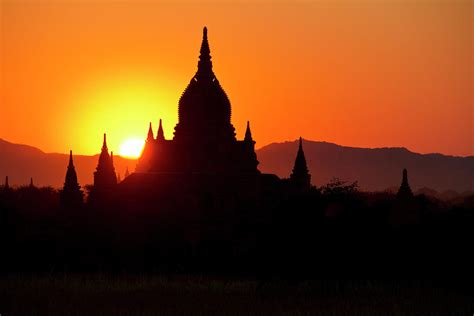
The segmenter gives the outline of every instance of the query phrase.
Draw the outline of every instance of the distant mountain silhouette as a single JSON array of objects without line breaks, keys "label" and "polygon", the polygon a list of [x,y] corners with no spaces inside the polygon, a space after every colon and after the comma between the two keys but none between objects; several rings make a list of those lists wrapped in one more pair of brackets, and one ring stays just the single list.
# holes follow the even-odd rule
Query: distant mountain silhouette
[{"label": "distant mountain silhouette", "polygon": [[[405,148],[378,148],[374,149],[347,147],[325,142],[319,142],[304,140],[304,146],[305,154],[313,185],[325,184],[335,177],[348,181],[358,181],[361,188],[365,190],[383,190],[394,187],[398,188],[400,184],[400,173],[403,168],[409,169],[410,184],[414,190],[426,193],[432,190],[443,192],[453,190],[460,193],[474,190],[474,156],[466,157],[456,157],[439,154],[420,154],[411,152]],[[45,153],[38,149],[30,146],[15,144],[0,139],[0,185],[5,176],[9,176],[10,185],[27,185],[32,176],[36,185],[45,186],[62,187],[64,180],[69,158],[68,154]],[[295,160],[295,154],[298,148],[298,140],[290,142],[273,143],[257,150],[257,156],[260,163],[258,167],[263,172],[274,173],[281,177],[289,177]],[[98,155],[92,156],[74,155],[74,162],[78,176],[79,182],[82,186],[93,183],[93,173],[97,165]],[[114,164],[117,172],[123,177],[127,166],[130,171],[135,170],[136,160],[114,156]]]},{"label": "distant mountain silhouette", "polygon": [[[10,143],[0,138],[0,185],[3,185],[4,178],[8,175],[10,185],[27,185],[32,177],[36,186],[51,186],[58,188],[63,187],[70,154],[46,153],[34,147],[30,146]],[[99,154],[93,156],[77,155],[73,152],[74,156],[74,162],[78,177],[79,184],[82,186],[93,183],[93,173],[96,168]],[[116,170],[122,178],[127,167],[132,171],[134,170],[136,161],[118,156],[114,156],[114,162]],[[98,153],[101,151],[99,147]]]},{"label": "distant mountain silhouette", "polygon": [[[420,154],[412,152],[404,148],[379,148],[371,149],[340,146],[332,143],[304,140],[304,149],[313,185],[326,184],[333,176],[348,181],[358,181],[361,188],[365,190],[381,190],[392,187],[398,188],[400,184],[400,174],[404,167],[408,169],[410,185],[416,190],[420,188],[429,188],[439,191],[454,190],[460,193],[474,190],[474,156],[464,157],[457,157],[438,154]],[[298,146],[297,140],[292,142],[273,143],[257,150],[257,155],[260,162],[259,169],[263,172],[272,172],[281,177],[289,177]]]}]

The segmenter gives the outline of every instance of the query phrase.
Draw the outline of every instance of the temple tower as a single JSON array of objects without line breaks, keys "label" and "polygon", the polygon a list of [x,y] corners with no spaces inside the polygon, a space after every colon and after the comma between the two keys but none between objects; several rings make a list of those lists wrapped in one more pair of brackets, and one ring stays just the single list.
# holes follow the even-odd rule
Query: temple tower
[{"label": "temple tower", "polygon": [[156,150],[156,142],[154,138],[152,126],[152,124],[150,121],[147,137],[141,154],[136,167],[136,171],[139,172],[146,172],[150,171],[152,160],[155,154]]},{"label": "temple tower", "polygon": [[255,142],[252,137],[250,126],[250,122],[248,120],[245,135],[243,142],[244,146],[244,157],[242,158],[242,162],[245,166],[243,171],[246,171],[255,172],[259,163],[255,151]]},{"label": "temple tower", "polygon": [[7,175],[5,178],[5,181],[3,189],[6,191],[10,189],[9,182],[9,178]]},{"label": "temple tower", "polygon": [[106,134],[104,133],[103,145],[96,170],[94,173],[94,189],[101,190],[108,190],[112,188],[117,184],[117,180],[113,163],[113,156],[109,155],[106,139]]},{"label": "temple tower", "polygon": [[163,130],[162,123],[162,119],[160,119],[159,122],[159,127],[157,133],[156,141],[159,142],[165,141],[164,131]]},{"label": "temple tower", "polygon": [[257,168],[258,162],[255,151],[255,145],[248,122],[244,140],[237,140],[234,127],[231,122],[231,102],[214,74],[209,47],[207,28],[204,27],[197,70],[184,91],[178,103],[178,122],[175,127],[173,138],[165,138],[162,119],[160,120],[155,140],[150,126],[145,146],[134,173],[124,179],[118,188],[126,192],[132,192],[140,200],[145,200],[144,196],[151,200],[158,199],[162,196],[185,196],[192,203],[206,196],[215,199],[217,205],[226,199],[234,199],[235,195],[254,196],[260,187],[260,173]]},{"label": "temple tower", "polygon": [[409,199],[413,197],[413,194],[408,182],[407,169],[403,169],[402,180],[402,181],[401,185],[397,193],[397,198],[400,199]]},{"label": "temple tower", "polygon": [[309,189],[311,185],[311,176],[308,170],[302,144],[302,139],[300,136],[299,141],[299,146],[294,165],[292,172],[290,176],[290,182],[296,187],[300,189]]},{"label": "temple tower", "polygon": [[78,182],[75,167],[73,161],[72,151],[70,151],[69,163],[68,165],[63,188],[60,192],[60,197],[61,205],[67,207],[71,207],[78,206],[82,205],[84,195]]},{"label": "temple tower", "polygon": [[198,64],[198,69],[180,98],[179,102],[178,113],[179,121],[175,128],[175,136],[174,138],[177,142],[209,144],[224,143],[235,140],[235,130],[231,123],[231,105],[226,93],[221,86],[212,69],[212,64],[207,34],[207,27],[203,28],[203,36]]}]

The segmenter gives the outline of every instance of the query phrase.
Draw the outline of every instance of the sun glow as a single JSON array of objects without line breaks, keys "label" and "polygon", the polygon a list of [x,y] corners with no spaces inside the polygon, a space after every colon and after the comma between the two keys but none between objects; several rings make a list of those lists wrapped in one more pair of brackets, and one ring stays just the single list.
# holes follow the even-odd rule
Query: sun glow
[{"label": "sun glow", "polygon": [[121,144],[119,152],[120,155],[125,157],[134,158],[138,158],[140,155],[143,149],[145,141],[141,139],[128,139]]}]

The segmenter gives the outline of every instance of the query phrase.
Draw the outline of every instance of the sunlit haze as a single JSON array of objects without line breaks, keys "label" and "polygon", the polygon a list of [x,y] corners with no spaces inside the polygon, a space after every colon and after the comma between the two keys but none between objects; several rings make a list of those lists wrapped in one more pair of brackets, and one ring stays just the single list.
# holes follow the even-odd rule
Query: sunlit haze
[{"label": "sunlit haze", "polygon": [[100,151],[103,132],[107,133],[109,149],[126,156],[137,156],[139,139],[145,140],[150,120],[155,132],[161,117],[166,138],[172,138],[177,118],[177,102],[196,70],[203,26],[207,24],[214,71],[232,104],[232,121],[239,139],[243,138],[246,122],[250,120],[257,148],[276,141],[293,140],[300,136],[307,139],[333,142],[343,145],[369,147],[403,146],[420,153],[435,152],[457,155],[473,155],[473,53],[472,2],[460,0],[368,1],[359,0],[202,2],[198,1],[166,1],[50,0],[26,1],[1,0],[0,12],[1,28],[0,137],[13,142],[33,145],[47,152],[67,152],[71,149],[78,154],[95,154]]}]

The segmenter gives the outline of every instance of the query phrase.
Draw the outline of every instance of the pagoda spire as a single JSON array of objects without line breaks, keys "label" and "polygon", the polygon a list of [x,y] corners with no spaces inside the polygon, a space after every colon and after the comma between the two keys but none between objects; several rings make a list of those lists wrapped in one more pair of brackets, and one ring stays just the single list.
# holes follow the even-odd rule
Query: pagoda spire
[{"label": "pagoda spire", "polygon": [[7,176],[6,175],[5,180],[4,189],[7,190],[9,189],[9,177]]},{"label": "pagoda spire", "polygon": [[413,194],[408,182],[408,178],[407,169],[403,169],[402,178],[402,182],[400,187],[397,193],[397,197],[402,199],[407,198],[409,198],[413,196]]},{"label": "pagoda spire", "polygon": [[73,150],[70,150],[69,163],[68,168],[72,168],[70,167],[74,168],[73,162],[72,151]]},{"label": "pagoda spire", "polygon": [[245,135],[244,141],[248,142],[252,142],[253,141],[251,132],[250,128],[250,124],[248,120],[247,123],[247,125]]},{"label": "pagoda spire", "polygon": [[149,126],[149,128],[147,138],[147,142],[149,142],[154,140],[154,137],[152,128],[152,124],[150,121]]},{"label": "pagoda spire", "polygon": [[65,182],[64,186],[65,185],[70,184],[77,183],[77,176],[74,165],[73,161],[72,150],[70,150],[69,162],[68,164]]},{"label": "pagoda spire", "polygon": [[29,187],[31,188],[35,188],[32,176],[30,179],[30,182]]},{"label": "pagoda spire", "polygon": [[78,182],[76,173],[73,161],[72,150],[70,150],[69,164],[68,165],[63,188],[60,192],[60,198],[62,206],[77,206],[83,203],[83,193]]},{"label": "pagoda spire", "polygon": [[111,159],[108,150],[106,137],[106,133],[104,133],[103,140],[103,144],[101,150],[100,157],[99,155],[99,160],[97,168],[97,170],[105,168],[108,168],[108,164],[109,166]]},{"label": "pagoda spire", "polygon": [[161,141],[165,140],[164,133],[162,125],[162,119],[160,119],[159,122],[159,126],[157,134],[157,140]]},{"label": "pagoda spire", "polygon": [[310,188],[310,181],[311,177],[308,170],[302,144],[302,139],[300,136],[299,141],[299,146],[294,165],[292,172],[290,176],[290,180],[294,182],[299,188]]},{"label": "pagoda spire", "polygon": [[103,139],[102,152],[104,152],[104,151],[108,153],[107,143],[106,138],[106,133],[104,133]]},{"label": "pagoda spire", "polygon": [[109,156],[106,140],[106,135],[104,132],[104,136],[102,150],[100,154],[97,167],[94,173],[94,188],[109,188],[116,185],[117,181],[115,171],[113,164],[113,152]]},{"label": "pagoda spire", "polygon": [[196,77],[202,78],[203,77],[214,77],[214,75],[212,69],[212,63],[210,53],[210,49],[207,34],[207,27],[203,27],[203,37],[201,46],[200,51],[200,53],[198,65],[198,70],[196,74]]}]

